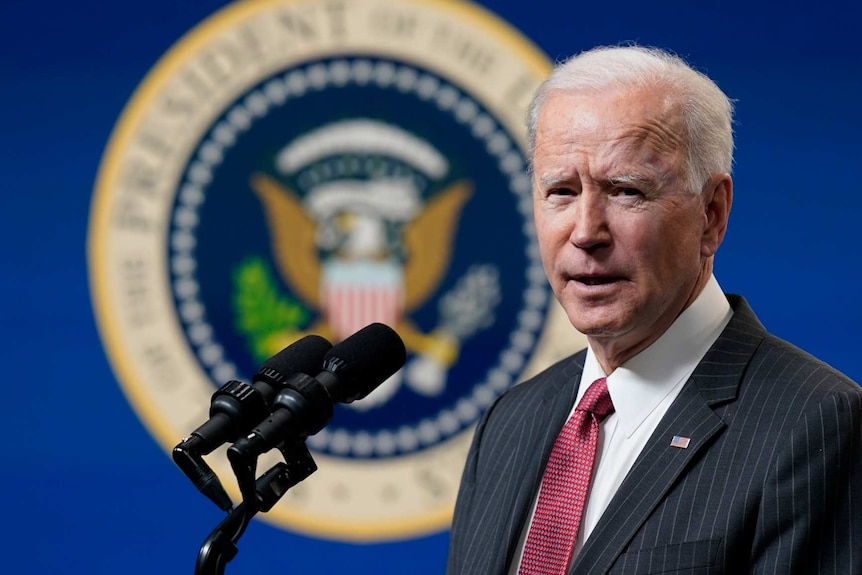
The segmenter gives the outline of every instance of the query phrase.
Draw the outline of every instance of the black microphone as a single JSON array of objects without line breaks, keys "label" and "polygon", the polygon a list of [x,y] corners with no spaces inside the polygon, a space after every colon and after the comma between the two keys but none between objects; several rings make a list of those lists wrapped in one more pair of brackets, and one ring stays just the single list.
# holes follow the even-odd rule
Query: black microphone
[{"label": "black microphone", "polygon": [[363,398],[401,368],[406,360],[406,351],[403,342],[396,332],[384,324],[373,323],[332,347],[322,359],[323,369],[314,378],[299,372],[286,379],[284,388],[274,399],[272,414],[244,437],[237,440],[228,450],[228,457],[236,468],[250,458],[258,456],[288,440],[302,441],[321,430],[332,417],[335,403],[349,403]]},{"label": "black microphone", "polygon": [[324,338],[316,335],[309,335],[292,344],[266,361],[254,376],[251,385],[238,381],[229,381],[213,394],[210,409],[210,419],[191,433],[191,437],[198,439],[193,443],[197,452],[202,455],[208,454],[225,442],[234,441],[241,435],[247,432],[270,413],[270,408],[277,394],[284,386],[287,379],[295,374],[314,373],[333,345]]},{"label": "black microphone", "polygon": [[229,381],[213,394],[210,409],[210,419],[199,427],[173,449],[173,459],[200,490],[224,510],[229,510],[232,505],[216,476],[202,458],[224,443],[234,441],[268,415],[275,398],[289,377],[299,373],[313,373],[318,370],[323,359],[332,346],[326,339],[315,335],[309,335],[292,344],[266,361],[254,376],[251,385],[238,381]]}]

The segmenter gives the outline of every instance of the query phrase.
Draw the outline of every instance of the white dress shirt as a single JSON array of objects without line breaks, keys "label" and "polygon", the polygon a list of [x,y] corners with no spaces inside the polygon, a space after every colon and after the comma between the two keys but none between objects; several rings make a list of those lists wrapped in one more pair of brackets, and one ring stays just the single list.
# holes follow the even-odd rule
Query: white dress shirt
[{"label": "white dress shirt", "polygon": [[[601,425],[592,482],[572,556],[573,561],[655,429],[703,357],[730,320],[732,311],[716,279],[713,275],[696,299],[656,341],[608,375],[604,373],[592,350],[588,347],[585,363],[572,413],[589,386],[598,378],[605,377],[615,410]],[[509,574],[517,574],[538,497],[535,497],[529,523],[523,528]]]}]

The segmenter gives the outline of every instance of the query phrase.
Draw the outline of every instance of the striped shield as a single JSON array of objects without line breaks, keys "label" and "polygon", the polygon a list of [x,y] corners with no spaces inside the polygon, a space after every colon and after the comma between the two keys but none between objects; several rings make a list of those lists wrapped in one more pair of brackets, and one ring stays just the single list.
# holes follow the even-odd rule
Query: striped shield
[{"label": "striped shield", "polygon": [[347,262],[342,260],[330,260],[324,262],[321,286],[322,292],[322,304],[327,322],[340,341],[371,323],[378,322],[394,328],[403,312],[403,275],[401,265],[391,261],[381,262],[365,260]]}]

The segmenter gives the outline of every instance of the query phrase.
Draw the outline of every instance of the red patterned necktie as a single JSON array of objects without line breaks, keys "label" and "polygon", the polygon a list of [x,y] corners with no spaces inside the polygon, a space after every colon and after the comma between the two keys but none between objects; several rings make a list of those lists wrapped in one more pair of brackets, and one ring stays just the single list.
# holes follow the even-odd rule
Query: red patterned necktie
[{"label": "red patterned necktie", "polygon": [[536,508],[528,534],[518,575],[565,575],[576,536],[579,528],[589,489],[598,441],[599,425],[614,409],[607,387],[606,378],[601,378],[592,383],[580,401],[575,411],[563,427],[552,449],[543,477]]}]

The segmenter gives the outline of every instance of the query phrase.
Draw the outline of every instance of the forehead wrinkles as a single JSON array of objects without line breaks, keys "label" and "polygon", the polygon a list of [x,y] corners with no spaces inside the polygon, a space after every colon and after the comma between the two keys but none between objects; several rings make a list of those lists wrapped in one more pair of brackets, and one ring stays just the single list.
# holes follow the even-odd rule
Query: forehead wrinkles
[{"label": "forehead wrinkles", "polygon": [[613,179],[652,180],[656,182],[670,182],[683,165],[684,156],[677,143],[680,139],[659,125],[659,129],[628,127],[624,132],[611,137],[598,138],[592,134],[583,136],[572,134],[565,140],[550,139],[536,147],[534,174],[540,183],[550,184],[572,179],[580,180],[583,176],[592,179]]},{"label": "forehead wrinkles", "polygon": [[682,136],[681,122],[676,122],[679,126],[672,126],[667,122],[652,117],[638,122],[621,130],[619,140],[631,139],[641,141],[654,151],[664,156],[671,156],[678,153],[684,153],[685,140]]},{"label": "forehead wrinkles", "polygon": [[[557,101],[540,118],[534,159],[545,168],[542,174],[536,174],[540,181],[556,181],[573,176],[569,171],[582,161],[593,175],[621,175],[614,172],[651,172],[654,178],[660,181],[668,181],[685,170],[686,146],[683,120],[675,103],[655,93],[634,93],[628,92],[611,97],[568,100]],[[560,163],[554,160],[567,157],[574,162]]]},{"label": "forehead wrinkles", "polygon": [[660,159],[685,158],[686,150],[685,125],[679,104],[666,94],[656,91],[643,90],[619,94],[605,119],[612,120],[606,128],[608,140],[615,140],[627,147],[631,144],[633,148],[655,153]]},{"label": "forehead wrinkles", "polygon": [[649,119],[625,127],[602,147],[604,152],[597,155],[595,166],[600,172],[610,177],[628,176],[630,171],[632,176],[644,176],[638,179],[651,180],[658,184],[669,184],[679,177],[683,177],[685,162],[684,140],[679,131],[659,120]]}]

